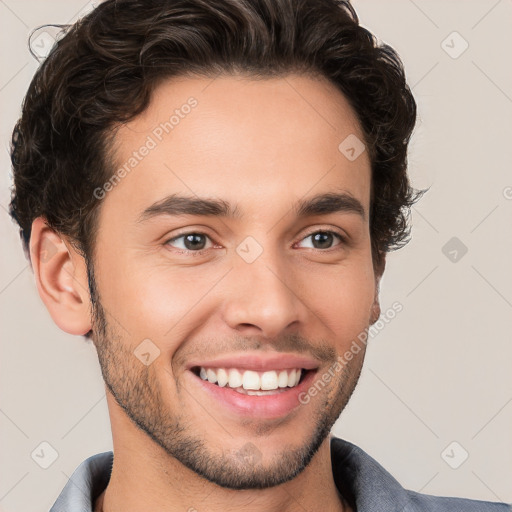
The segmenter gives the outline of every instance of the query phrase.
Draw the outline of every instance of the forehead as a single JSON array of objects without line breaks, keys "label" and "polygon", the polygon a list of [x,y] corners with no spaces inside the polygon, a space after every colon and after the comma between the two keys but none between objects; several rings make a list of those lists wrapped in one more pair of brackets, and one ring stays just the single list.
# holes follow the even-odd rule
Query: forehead
[{"label": "forehead", "polygon": [[163,82],[154,91],[148,108],[135,119],[119,128],[115,136],[114,172],[124,168],[123,176],[107,195],[103,209],[116,209],[126,218],[134,219],[148,204],[173,193],[215,197],[256,208],[261,216],[262,205],[269,214],[273,207],[317,192],[343,189],[359,199],[368,209],[370,182],[370,163],[366,151],[354,160],[348,159],[339,147],[346,139],[362,141],[363,137],[356,115],[342,94],[327,79],[291,75],[283,77],[257,80],[238,76],[226,76],[214,78],[184,77]]}]

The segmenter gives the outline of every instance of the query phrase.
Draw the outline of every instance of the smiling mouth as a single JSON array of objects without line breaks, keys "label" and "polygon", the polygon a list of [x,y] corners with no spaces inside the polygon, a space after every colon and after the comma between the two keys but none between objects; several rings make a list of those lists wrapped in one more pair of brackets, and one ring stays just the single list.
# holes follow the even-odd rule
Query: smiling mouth
[{"label": "smiling mouth", "polygon": [[314,371],[301,368],[274,370],[264,372],[244,369],[232,368],[212,368],[196,366],[191,369],[192,373],[203,380],[220,387],[225,387],[242,394],[261,396],[279,394],[297,386],[305,379],[306,375]]}]

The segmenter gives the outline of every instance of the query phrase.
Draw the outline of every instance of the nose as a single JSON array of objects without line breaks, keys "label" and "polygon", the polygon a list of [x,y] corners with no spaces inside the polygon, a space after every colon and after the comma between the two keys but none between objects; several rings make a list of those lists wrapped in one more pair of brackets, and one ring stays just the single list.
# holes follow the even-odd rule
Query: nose
[{"label": "nose", "polygon": [[258,335],[272,339],[287,330],[296,329],[305,319],[307,308],[295,290],[292,272],[284,266],[284,262],[279,263],[276,258],[266,258],[262,256],[250,264],[240,260],[236,261],[233,269],[229,274],[229,284],[225,290],[226,298],[223,304],[223,315],[225,323],[243,335]]}]

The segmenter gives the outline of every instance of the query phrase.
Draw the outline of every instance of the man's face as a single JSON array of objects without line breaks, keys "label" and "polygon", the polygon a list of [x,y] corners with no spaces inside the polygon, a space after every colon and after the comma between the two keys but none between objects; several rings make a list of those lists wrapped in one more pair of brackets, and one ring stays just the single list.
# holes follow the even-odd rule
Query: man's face
[{"label": "man's face", "polygon": [[[155,90],[148,110],[118,130],[115,139],[115,170],[126,165],[127,173],[102,200],[94,263],[95,281],[99,297],[95,320],[95,342],[105,382],[117,402],[110,415],[131,419],[160,450],[219,485],[231,488],[261,488],[282,483],[294,477],[308,464],[346,404],[358,380],[364,357],[364,348],[328,379],[321,378],[379,312],[369,233],[370,163],[366,151],[353,161],[337,148],[348,136],[363,138],[355,115],[342,95],[329,82],[299,76],[254,80],[237,77],[179,79],[163,83]],[[214,207],[193,213],[179,196],[220,202],[227,207],[226,215],[218,215]],[[298,200],[305,206],[316,196],[338,194],[345,196],[322,200],[299,211]],[[296,369],[301,369],[301,381],[296,385]],[[303,396],[316,385],[306,404]]]}]

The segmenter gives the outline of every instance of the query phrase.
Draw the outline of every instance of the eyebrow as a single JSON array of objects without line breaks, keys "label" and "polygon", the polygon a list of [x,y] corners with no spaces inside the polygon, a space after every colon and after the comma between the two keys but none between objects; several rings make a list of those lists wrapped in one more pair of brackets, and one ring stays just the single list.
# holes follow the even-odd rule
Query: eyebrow
[{"label": "eyebrow", "polygon": [[[239,219],[243,216],[237,205],[232,205],[223,199],[212,199],[172,194],[154,203],[143,211],[139,216],[137,222],[141,223],[156,217],[163,216],[193,215],[197,216],[220,217]],[[298,218],[336,213],[350,213],[359,215],[362,219],[366,220],[366,212],[360,201],[346,192],[338,193],[324,193],[305,199],[301,199],[295,203],[292,210]]]}]

